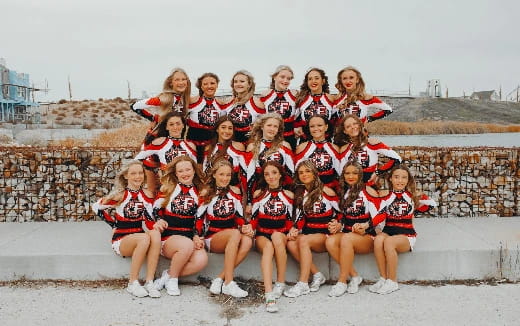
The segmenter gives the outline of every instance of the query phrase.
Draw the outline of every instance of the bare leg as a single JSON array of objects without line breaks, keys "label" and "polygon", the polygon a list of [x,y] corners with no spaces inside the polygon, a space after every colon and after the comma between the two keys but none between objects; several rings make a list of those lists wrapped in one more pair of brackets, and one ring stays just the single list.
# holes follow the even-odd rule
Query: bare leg
[{"label": "bare leg", "polygon": [[386,261],[384,247],[384,239],[389,236],[385,233],[381,233],[376,236],[376,237],[374,241],[374,253],[379,273],[382,278],[386,279],[387,277]]},{"label": "bare leg", "polygon": [[161,245],[161,235],[159,231],[155,230],[152,230],[147,232],[150,238],[150,244],[147,255],[147,262],[146,281],[153,281],[159,258]]},{"label": "bare leg", "polygon": [[332,258],[338,263],[339,263],[340,259],[340,244],[342,236],[346,234],[344,233],[337,233],[335,234],[330,236],[326,238],[325,245],[327,249],[327,250]]},{"label": "bare leg", "polygon": [[213,235],[211,241],[211,251],[217,253],[224,253],[224,268],[218,277],[224,279],[226,285],[234,279],[234,269],[244,260],[252,245],[252,239],[241,234],[239,230],[235,229],[226,229]]},{"label": "bare leg", "polygon": [[299,280],[306,283],[308,282],[309,276],[310,273],[314,274],[319,271],[313,263],[312,258],[312,251],[319,252],[325,252],[326,250],[325,244],[326,236],[325,234],[318,233],[316,234],[301,235],[298,239],[300,255],[300,276]]},{"label": "bare leg", "polygon": [[287,255],[286,246],[287,240],[286,235],[280,232],[274,232],[271,237],[272,239],[272,243],[274,248],[274,252],[277,270],[277,282],[284,283],[285,281],[285,277],[287,265]]},{"label": "bare leg", "polygon": [[148,249],[150,245],[150,237],[145,233],[134,233],[126,236],[121,239],[120,248],[121,255],[126,257],[130,256],[132,257],[130,269],[129,281],[130,283],[139,279],[139,272],[142,265],[145,259]]},{"label": "bare leg", "polygon": [[163,252],[164,256],[171,259],[169,274],[171,278],[178,278],[181,272],[189,260],[191,256],[194,251],[194,245],[192,240],[184,236],[178,235],[171,235],[165,243],[163,248]]},{"label": "bare leg", "polygon": [[272,291],[272,274],[273,264],[272,262],[274,254],[274,248],[272,242],[267,238],[263,236],[256,236],[256,246],[258,251],[262,254],[261,261],[261,267],[264,285],[265,293],[268,293]]},{"label": "bare leg", "polygon": [[408,240],[406,236],[402,235],[396,235],[385,238],[384,243],[384,252],[386,260],[387,275],[388,279],[390,279],[396,282],[397,280],[398,254],[399,253],[406,252],[410,251],[410,245]]},{"label": "bare leg", "polygon": [[361,235],[354,233],[347,233],[342,236],[340,246],[341,244],[340,254],[340,273],[338,279],[339,282],[346,283],[348,275],[353,276],[357,276],[357,272],[355,270],[353,266],[354,257],[355,253],[360,253],[365,254],[373,251],[373,241],[370,235]]}]

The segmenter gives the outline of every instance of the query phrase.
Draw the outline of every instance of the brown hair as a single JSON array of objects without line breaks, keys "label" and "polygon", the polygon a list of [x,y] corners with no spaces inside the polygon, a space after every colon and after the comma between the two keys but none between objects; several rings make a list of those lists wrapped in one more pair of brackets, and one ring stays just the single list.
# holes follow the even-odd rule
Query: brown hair
[{"label": "brown hair", "polygon": [[167,130],[167,126],[168,122],[171,118],[176,117],[180,118],[180,119],[183,124],[183,128],[181,132],[181,138],[184,138],[187,127],[186,117],[180,112],[169,111],[161,117],[158,123],[153,130],[153,132],[146,135],[144,143],[149,145],[155,138],[162,137],[169,137],[169,131]]},{"label": "brown hair", "polygon": [[217,75],[213,73],[209,72],[205,73],[198,78],[196,82],[196,87],[198,88],[199,92],[199,96],[203,96],[203,90],[201,89],[202,85],[202,80],[205,78],[210,77],[215,79],[217,83],[217,86],[220,81]]},{"label": "brown hair", "polygon": [[365,91],[365,83],[359,70],[351,66],[347,66],[338,72],[337,77],[337,81],[335,85],[339,92],[341,96],[347,93],[347,92],[344,86],[341,82],[341,76],[344,72],[349,70],[354,72],[357,76],[358,82],[355,89],[350,93],[346,99],[347,103],[352,103],[358,101],[356,100],[364,99],[367,95]]},{"label": "brown hair", "polygon": [[279,172],[280,174],[279,187],[281,187],[284,179],[286,178],[287,174],[284,167],[279,163],[275,161],[268,161],[262,166],[262,170],[258,178],[258,183],[257,190],[259,190],[262,192],[256,197],[260,197],[262,196],[268,191],[269,187],[265,179],[264,172],[267,166],[272,166],[276,168]]},{"label": "brown hair", "polygon": [[170,197],[172,194],[179,181],[176,175],[176,167],[178,163],[186,161],[190,163],[194,170],[194,174],[193,183],[198,190],[202,183],[202,174],[196,162],[186,155],[182,155],[175,158],[167,166],[165,170],[165,174],[160,179],[162,185],[160,190],[164,195],[166,199],[163,203],[163,207],[165,207],[169,201]]},{"label": "brown hair", "polygon": [[[363,176],[363,169],[361,165],[357,161],[353,160],[349,160],[345,165],[342,170],[340,177],[340,184],[341,196],[340,207],[343,211],[354,202],[358,197],[360,193],[364,187]],[[358,181],[353,186],[349,185],[345,182],[344,175],[347,167],[354,166],[356,170],[358,177]],[[348,194],[347,198],[344,198],[345,193],[350,190],[349,194]]]},{"label": "brown hair", "polygon": [[[318,171],[314,164],[311,160],[306,160],[299,163],[296,169],[295,183],[301,186],[296,188],[295,193],[295,208],[299,208],[305,211],[312,211],[312,208],[315,202],[318,202],[323,192],[324,185],[319,177]],[[298,172],[301,167],[305,167],[310,169],[314,176],[314,179],[311,185],[307,186],[308,185],[303,184],[299,178],[299,174]],[[304,206],[303,203],[304,198],[303,194],[306,189],[309,192],[306,196],[307,200]],[[303,185],[305,187],[300,187]]]},{"label": "brown hair", "polygon": [[[342,118],[336,126],[336,130],[334,136],[334,143],[339,146],[342,146],[351,143],[353,144],[352,152],[358,152],[364,146],[368,143],[368,138],[367,134],[366,129],[362,121],[356,115],[348,114]],[[356,123],[359,127],[359,135],[353,139],[345,133],[344,124],[347,119],[354,119]]]},{"label": "brown hair", "polygon": [[308,76],[310,72],[315,71],[319,73],[321,77],[324,81],[324,83],[322,87],[322,92],[325,93],[329,93],[329,87],[328,78],[326,74],[325,75],[325,71],[319,68],[310,68],[312,69],[308,70],[304,77],[303,83],[301,84],[299,93],[298,93],[296,101],[296,106],[300,106],[305,99],[311,92],[308,86]]},{"label": "brown hair", "polygon": [[388,174],[386,178],[391,190],[393,190],[393,186],[391,180],[391,178],[393,174],[396,170],[403,170],[407,172],[408,176],[408,182],[405,188],[405,190],[411,193],[414,206],[414,210],[418,208],[420,204],[419,202],[419,198],[417,195],[416,186],[414,177],[411,172],[407,166],[403,164],[400,164],[393,167]]}]

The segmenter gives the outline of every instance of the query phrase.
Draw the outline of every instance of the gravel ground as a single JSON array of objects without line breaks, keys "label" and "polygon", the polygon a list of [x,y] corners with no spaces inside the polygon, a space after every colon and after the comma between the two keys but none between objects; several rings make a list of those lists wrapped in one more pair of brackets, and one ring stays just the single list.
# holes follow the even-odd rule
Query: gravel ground
[{"label": "gravel ground", "polygon": [[293,299],[283,297],[279,302],[280,312],[275,314],[266,313],[260,300],[243,299],[237,300],[225,296],[209,297],[206,287],[199,285],[181,285],[182,296],[171,297],[164,293],[160,299],[142,298],[133,298],[121,287],[121,283],[102,285],[63,284],[50,282],[36,283],[25,282],[0,285],[0,325],[165,325],[375,325],[518,325],[520,301],[520,284],[472,285],[426,285],[402,284],[400,291],[384,296],[373,294],[367,291],[367,286],[362,286],[358,294],[332,298],[326,296],[331,286],[325,284],[319,292]]}]

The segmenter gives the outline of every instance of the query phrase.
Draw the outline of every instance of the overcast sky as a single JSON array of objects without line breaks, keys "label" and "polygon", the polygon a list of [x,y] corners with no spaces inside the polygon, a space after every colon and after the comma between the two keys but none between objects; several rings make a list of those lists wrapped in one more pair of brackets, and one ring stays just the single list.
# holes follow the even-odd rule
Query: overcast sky
[{"label": "overcast sky", "polygon": [[42,101],[68,98],[67,77],[71,79],[73,99],[127,97],[127,79],[134,97],[140,97],[143,91],[154,93],[160,91],[163,81],[174,66],[185,68],[193,82],[201,74],[208,71],[217,73],[221,79],[220,88],[229,89],[230,76],[241,68],[253,72],[259,89],[267,87],[274,68],[280,64],[289,64],[296,73],[290,88],[299,88],[306,70],[314,66],[325,69],[333,85],[338,70],[350,64],[362,71],[368,90],[407,91],[410,79],[412,93],[424,91],[428,79],[440,79],[443,88],[448,87],[450,96],[459,96],[480,90],[502,89],[504,96],[520,84],[520,1],[448,0],[427,1],[415,0],[376,1],[242,0],[209,1],[107,0],[72,1],[58,0],[36,1],[0,0],[0,57],[5,58],[8,68],[29,74],[37,86],[43,86],[46,79],[51,90],[47,94],[36,97]]}]

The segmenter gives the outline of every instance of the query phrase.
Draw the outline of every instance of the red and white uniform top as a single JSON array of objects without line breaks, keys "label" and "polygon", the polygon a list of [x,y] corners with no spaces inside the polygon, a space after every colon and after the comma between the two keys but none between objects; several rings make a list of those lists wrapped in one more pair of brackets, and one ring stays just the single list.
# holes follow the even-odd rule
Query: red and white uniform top
[{"label": "red and white uniform top", "polygon": [[206,152],[203,163],[203,169],[205,173],[208,173],[211,167],[212,162],[218,157],[222,157],[228,160],[232,165],[235,172],[243,172],[244,176],[246,175],[250,161],[247,158],[248,156],[246,152],[236,149],[231,143],[223,154],[224,146],[218,142],[213,149],[211,153]]},{"label": "red and white uniform top", "polygon": [[201,233],[205,230],[205,236],[209,238],[216,233],[223,230],[235,228],[245,224],[242,202],[242,196],[229,189],[221,190],[206,204],[201,205],[198,210],[197,215],[196,227],[198,232]]},{"label": "red and white uniform top", "polygon": [[281,144],[277,150],[266,157],[266,152],[272,147],[272,141],[263,140],[260,143],[258,158],[257,160],[252,159],[248,167],[247,174],[247,181],[254,177],[255,173],[259,173],[261,171],[261,167],[268,161],[274,161],[278,163],[283,166],[286,170],[287,174],[290,176],[294,175],[294,171],[295,167],[293,158],[293,154],[292,150]]},{"label": "red and white uniform top", "polygon": [[396,235],[401,234],[410,237],[416,237],[416,232],[413,226],[413,219],[416,213],[422,213],[426,212],[437,205],[436,202],[424,194],[420,195],[420,206],[416,208],[414,205],[411,192],[405,191],[390,191],[390,193],[382,199],[378,214],[373,217],[372,224],[375,226],[383,222],[385,223],[383,230],[386,233],[390,235]]},{"label": "red and white uniform top", "polygon": [[113,232],[112,242],[117,241],[129,234],[145,232],[146,228],[145,223],[154,223],[153,214],[153,205],[154,199],[147,196],[143,190],[133,191],[135,190],[125,189],[122,202],[117,205],[117,201],[112,200],[103,205],[102,198],[92,205],[93,212],[114,229]]},{"label": "red and white uniform top", "polygon": [[[131,109],[139,115],[143,117],[152,122],[159,122],[160,114],[154,113],[147,108],[160,108],[162,103],[159,97],[152,97],[150,98],[143,99],[136,102],[131,105]],[[183,100],[182,95],[174,94],[174,98],[171,109],[173,111],[183,113]]]},{"label": "red and white uniform top", "polygon": [[[365,223],[370,221],[373,216],[377,215],[380,202],[380,199],[372,196],[367,192],[366,187],[360,191],[357,199],[350,204],[346,207],[341,207],[341,221],[344,226],[343,232],[347,233],[352,231],[352,226],[356,223]],[[344,195],[345,200],[349,195],[351,190],[349,188]]]},{"label": "red and white uniform top", "polygon": [[330,142],[324,141],[317,142],[319,141],[309,140],[303,151],[297,154],[295,158],[296,164],[297,167],[299,163],[306,160],[311,160],[314,164],[318,171],[320,178],[324,184],[329,185],[333,183],[337,183],[337,177],[340,173],[340,155]]},{"label": "red and white uniform top", "polygon": [[[323,191],[320,197],[312,206],[312,210],[308,211],[298,208],[296,210],[296,216],[294,226],[304,234],[320,233],[329,234],[328,227],[328,223],[335,218],[338,222],[340,217],[338,203],[339,200],[337,195],[332,196],[328,195]],[[308,199],[308,191],[304,190],[302,207],[304,207]]]},{"label": "red and white uniform top", "polygon": [[[196,214],[199,207],[199,197],[197,189],[192,185],[186,185],[178,183],[168,200],[163,193],[159,193],[154,203],[154,216],[156,220],[161,219],[165,220],[169,226],[163,231],[161,237],[163,241],[173,235],[182,235],[191,238],[198,233],[195,227]],[[163,206],[164,201],[168,201],[164,208]]]},{"label": "red and white uniform top", "polygon": [[235,137],[236,141],[243,142],[248,141],[248,135],[254,122],[255,122],[259,115],[265,114],[265,109],[260,108],[255,105],[254,97],[251,97],[246,103],[242,104],[236,104],[229,105],[225,111],[230,118],[234,126],[235,133]]},{"label": "red and white uniform top", "polygon": [[325,93],[317,95],[308,95],[304,100],[297,108],[297,116],[295,126],[297,127],[301,127],[307,124],[308,120],[313,116],[318,115],[323,117],[330,121],[336,118],[336,110],[334,107],[334,103],[331,101],[329,99]]},{"label": "red and white uniform top", "polygon": [[207,98],[200,95],[198,101],[189,105],[189,109],[188,113],[187,122],[188,126],[192,128],[201,129],[212,130],[215,126],[215,124],[218,118],[226,114],[226,110],[230,104],[225,105],[221,104],[214,98]]},{"label": "red and white uniform top", "polygon": [[191,148],[185,140],[181,139],[165,137],[164,141],[158,145],[153,144],[145,145],[143,149],[136,155],[135,159],[143,161],[143,163],[146,167],[153,168],[157,167],[157,160],[161,169],[163,169],[176,157],[184,155],[188,156],[196,162],[196,151]]},{"label": "red and white uniform top", "polygon": [[[340,166],[341,170],[345,164],[350,160],[356,159],[358,163],[362,166],[364,174],[371,174],[375,172],[377,175],[382,174],[390,170],[395,164],[399,164],[402,160],[399,154],[383,143],[380,142],[376,144],[369,143],[361,148],[361,150],[356,153],[352,152],[353,144],[349,144],[346,150],[341,155],[342,157]],[[379,162],[379,156],[388,157],[388,162],[378,166]]]},{"label": "red and white uniform top", "polygon": [[285,137],[294,135],[294,122],[298,113],[295,102],[296,98],[291,90],[281,91],[277,91],[273,89],[267,94],[259,99],[264,103],[266,113],[276,113],[280,114],[284,122],[284,132],[283,136]]},{"label": "red and white uniform top", "polygon": [[257,235],[269,235],[275,232],[280,232],[284,233],[290,230],[293,224],[292,218],[293,206],[293,200],[285,193],[283,189],[279,188],[280,189],[271,189],[263,194],[263,195],[253,199],[252,215],[251,220],[251,224]]},{"label": "red and white uniform top", "polygon": [[[377,97],[375,96],[368,100],[358,100],[353,103],[347,103],[344,107],[339,105],[347,99],[347,95],[345,95],[337,100],[335,107],[337,111],[338,118],[340,119],[346,115],[351,114],[355,115],[359,117],[363,123],[370,122],[383,118],[387,116],[393,112],[392,108],[386,103]],[[370,115],[368,113],[374,111],[378,111]]]}]

